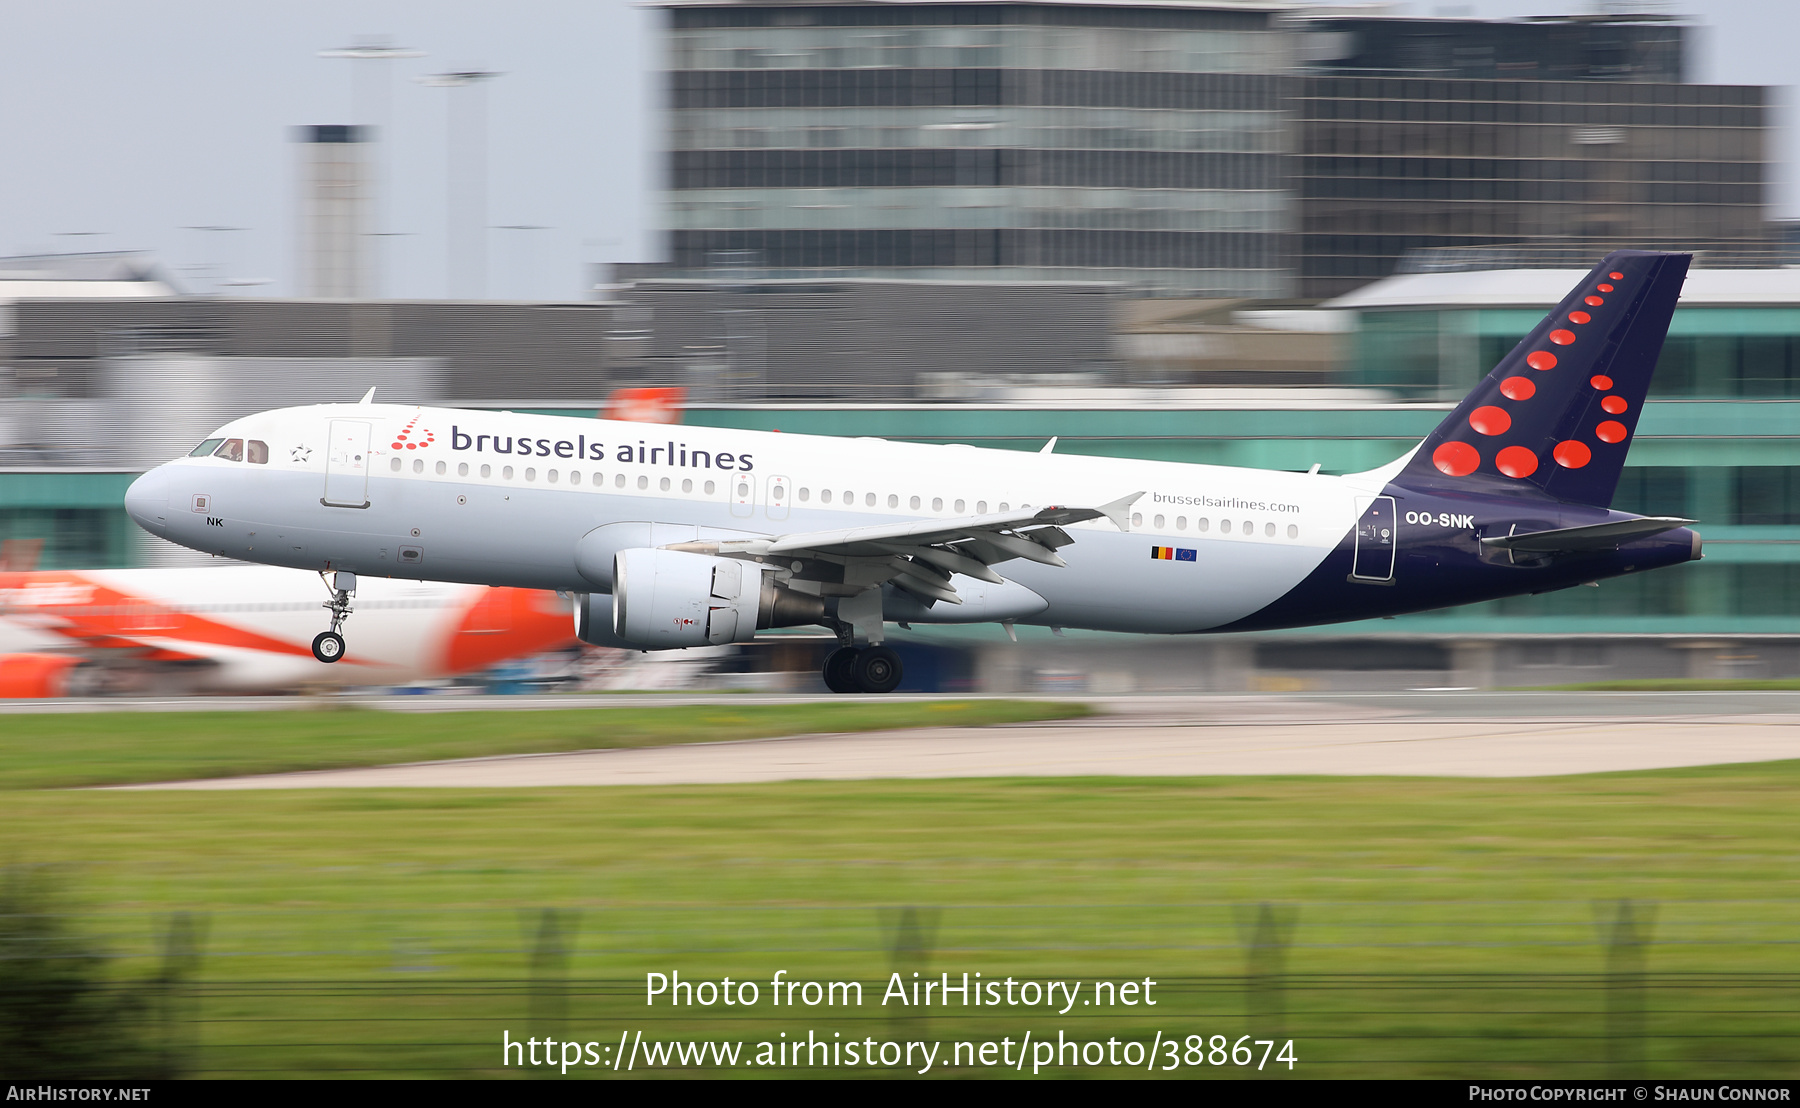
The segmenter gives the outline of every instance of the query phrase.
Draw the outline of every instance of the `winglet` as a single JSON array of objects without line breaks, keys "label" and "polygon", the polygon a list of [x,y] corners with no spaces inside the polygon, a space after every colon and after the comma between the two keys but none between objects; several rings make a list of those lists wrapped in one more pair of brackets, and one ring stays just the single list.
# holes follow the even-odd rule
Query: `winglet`
[{"label": "winglet", "polygon": [[371,405],[374,401],[377,386],[369,389],[363,396],[359,402],[360,405]]},{"label": "winglet", "polygon": [[1047,455],[1053,453],[1058,440],[1058,436],[1052,436],[1040,450],[1038,453]]},{"label": "winglet", "polygon": [[1127,531],[1129,522],[1129,510],[1134,503],[1144,495],[1145,491],[1141,490],[1101,506],[1097,509],[1113,522],[1122,531]]}]

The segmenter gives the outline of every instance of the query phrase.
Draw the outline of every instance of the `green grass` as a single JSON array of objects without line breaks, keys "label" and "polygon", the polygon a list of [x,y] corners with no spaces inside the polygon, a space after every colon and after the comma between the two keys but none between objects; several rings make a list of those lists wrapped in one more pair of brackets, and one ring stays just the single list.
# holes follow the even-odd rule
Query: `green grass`
[{"label": "green grass", "polygon": [[1657,692],[1680,691],[1787,691],[1800,690],[1800,678],[1770,679],[1652,678],[1648,678],[1525,687],[1509,691],[1640,691]]},{"label": "green grass", "polygon": [[[1638,997],[1648,1030],[1643,1071],[1657,1077],[1792,1076],[1800,1066],[1800,991],[1791,942],[1800,929],[1800,820],[1793,819],[1800,761],[1580,777],[1521,779],[1270,778],[950,780],[591,789],[145,793],[13,792],[0,798],[0,840],[10,861],[58,864],[76,897],[78,924],[113,947],[124,977],[152,972],[157,932],[173,910],[208,918],[194,1070],[205,1075],[497,1074],[499,1034],[562,1033],[604,1043],[638,1028],[648,1037],[896,1036],[975,1040],[1065,1031],[1073,1037],[1275,1033],[1296,1039],[1300,1076],[1583,1077],[1606,1074],[1608,1007]],[[897,1021],[875,1001],[894,967],[1023,979],[1153,978],[1162,983],[1156,1010],[986,1010]],[[765,1003],[755,1010],[645,1008],[644,974],[679,970],[686,977],[761,981]],[[1603,935],[1621,897],[1653,913],[1643,992],[1609,990]],[[772,1010],[766,984],[778,968],[799,979],[862,979],[872,991],[861,1009]],[[532,954],[542,907],[575,912],[564,986]],[[1260,903],[1293,915],[1284,965],[1248,951]],[[1256,966],[1286,970],[1278,1003],[1244,984]],[[896,944],[905,905],[927,923],[920,942]]]},{"label": "green grass", "polygon": [[526,711],[407,713],[338,708],[244,712],[143,713],[57,713],[0,716],[0,789],[88,786],[360,766],[495,755],[652,746],[802,734],[942,726],[974,726],[1082,716],[1090,710],[1080,704],[993,700],[907,701],[718,706],[714,705]]}]

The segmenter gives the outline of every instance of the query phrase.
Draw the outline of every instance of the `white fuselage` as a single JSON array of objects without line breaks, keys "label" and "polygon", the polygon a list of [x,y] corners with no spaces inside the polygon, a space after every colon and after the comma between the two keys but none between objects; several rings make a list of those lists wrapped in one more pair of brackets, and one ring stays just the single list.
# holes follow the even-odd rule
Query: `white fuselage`
[{"label": "white fuselage", "polygon": [[265,564],[383,576],[588,592],[609,588],[577,569],[576,546],[596,527],[632,520],[668,525],[676,539],[725,535],[777,536],[872,524],[966,516],[1027,506],[1104,504],[1141,491],[1124,532],[1105,519],[1070,525],[1065,568],[1021,560],[1003,563],[1002,574],[1043,601],[984,607],[982,583],[956,576],[971,603],[931,606],[931,619],[957,623],[1006,617],[1029,623],[1132,632],[1193,632],[1219,627],[1253,614],[1302,582],[1347,535],[1369,497],[1380,494],[1389,470],[1343,477],[1213,466],[481,411],[361,403],[286,409],[245,417],[214,433],[259,444],[267,462],[193,456],[158,468],[134,486],[127,507],[153,533],[196,549]]}]

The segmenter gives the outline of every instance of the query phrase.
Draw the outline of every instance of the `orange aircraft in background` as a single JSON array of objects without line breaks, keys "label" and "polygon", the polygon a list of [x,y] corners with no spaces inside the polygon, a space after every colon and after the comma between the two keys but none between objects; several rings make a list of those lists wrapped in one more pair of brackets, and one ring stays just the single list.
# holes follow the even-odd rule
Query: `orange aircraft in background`
[{"label": "orange aircraft in background", "polygon": [[102,692],[273,692],[326,683],[342,686],[393,685],[478,672],[510,659],[575,644],[570,600],[546,591],[365,577],[355,600],[360,638],[339,666],[320,667],[309,649],[329,590],[315,573],[249,565],[198,568],[0,572],[0,652],[0,689],[0,698],[44,697]]}]

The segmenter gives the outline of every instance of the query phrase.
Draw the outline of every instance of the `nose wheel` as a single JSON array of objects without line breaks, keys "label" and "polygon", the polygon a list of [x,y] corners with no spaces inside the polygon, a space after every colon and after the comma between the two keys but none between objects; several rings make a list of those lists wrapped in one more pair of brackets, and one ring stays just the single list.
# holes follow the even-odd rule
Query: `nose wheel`
[{"label": "nose wheel", "polygon": [[315,636],[311,646],[313,656],[322,663],[335,663],[343,657],[346,649],[346,643],[341,631],[344,622],[352,612],[351,599],[356,587],[356,579],[354,573],[336,572],[328,585],[333,597],[323,605],[331,614],[330,629]]},{"label": "nose wheel", "polygon": [[859,692],[873,694],[890,693],[897,688],[903,678],[903,666],[894,650],[881,646],[862,648],[842,647],[829,654],[821,670],[827,688],[836,693]]}]

